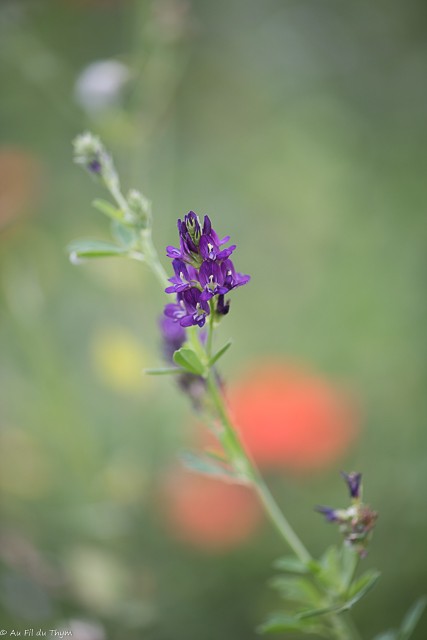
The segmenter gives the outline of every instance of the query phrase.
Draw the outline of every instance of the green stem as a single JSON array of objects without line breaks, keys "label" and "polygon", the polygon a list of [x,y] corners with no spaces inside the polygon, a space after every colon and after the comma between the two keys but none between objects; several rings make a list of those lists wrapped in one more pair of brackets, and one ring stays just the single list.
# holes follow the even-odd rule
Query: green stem
[{"label": "green stem", "polygon": [[209,373],[207,384],[211,399],[221,420],[224,429],[225,443],[228,449],[233,451],[233,456],[251,479],[253,486],[271,521],[278,532],[299,559],[306,565],[311,559],[311,556],[281,511],[254,464],[248,457],[237,433],[230,421],[223,399],[213,375]]},{"label": "green stem", "polygon": [[210,308],[210,312],[208,324],[208,335],[207,339],[206,350],[208,361],[211,359],[212,355],[213,334],[214,330],[214,325],[215,311],[213,303],[211,299],[209,303]]},{"label": "green stem", "polygon": [[[167,287],[169,284],[167,275],[160,261],[152,239],[151,226],[145,229],[142,229],[139,234],[138,243],[137,247],[141,252],[144,257],[144,261],[150,268],[159,281],[162,287]],[[104,177],[104,184],[116,202],[119,208],[131,218],[132,214],[129,208],[128,202],[122,193],[118,177],[112,165],[111,165],[109,174]]]},{"label": "green stem", "polygon": [[151,229],[143,229],[140,234],[140,239],[141,249],[147,264],[151,269],[159,281],[163,288],[170,285],[166,272],[160,261],[152,240]]},{"label": "green stem", "polygon": [[353,621],[349,613],[343,613],[339,615],[335,614],[330,617],[331,629],[334,635],[334,639],[339,640],[363,640]]},{"label": "green stem", "polygon": [[[344,618],[343,617],[344,627],[344,634],[350,632],[351,636],[350,637],[354,640],[363,640],[361,635],[358,630],[349,612],[343,614]],[[344,640],[350,636],[347,635],[343,635]]]},{"label": "green stem", "polygon": [[[255,465],[249,458],[235,428],[234,428],[228,415],[223,396],[218,387],[216,378],[210,370],[207,381],[208,389],[213,403],[224,428],[223,443],[231,453],[235,464],[239,466],[239,471],[243,471],[251,480],[256,493],[271,521],[278,532],[299,559],[305,564],[311,560],[311,556],[281,511]],[[207,359],[211,359],[214,324],[214,306],[210,302],[211,312],[209,317],[208,336],[206,347]]]},{"label": "green stem", "polygon": [[[269,489],[260,474],[256,466],[249,457],[229,417],[225,403],[215,375],[210,369],[207,379],[207,387],[210,398],[223,427],[223,432],[220,437],[223,445],[237,471],[241,473],[251,481],[253,488],[257,495],[275,529],[301,562],[308,566],[313,558],[298,536],[277,504]],[[343,616],[335,614],[330,616],[330,624],[336,640],[360,640],[360,636],[353,622],[348,615],[346,620]],[[208,358],[212,343],[213,323],[210,319],[208,330],[207,352]]]},{"label": "green stem", "polygon": [[278,506],[274,498],[263,480],[258,476],[257,481],[254,486],[256,492],[268,515],[278,531],[286,541],[297,557],[306,565],[312,559],[310,554],[301,541]]},{"label": "green stem", "polygon": [[[211,399],[213,403],[224,428],[223,437],[223,443],[228,451],[239,470],[249,477],[260,500],[274,527],[299,559],[306,565],[312,557],[299,538],[278,506],[255,465],[249,458],[239,437],[236,430],[232,424],[227,411],[221,391],[218,387],[217,380],[211,370],[208,375],[207,384]],[[206,350],[208,361],[211,357],[214,325],[214,306],[211,300]]]}]

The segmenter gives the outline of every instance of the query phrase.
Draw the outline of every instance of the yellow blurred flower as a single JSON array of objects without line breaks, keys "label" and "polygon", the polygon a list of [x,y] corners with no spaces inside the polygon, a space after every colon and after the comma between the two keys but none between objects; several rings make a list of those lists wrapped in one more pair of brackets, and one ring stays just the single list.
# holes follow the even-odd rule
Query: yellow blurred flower
[{"label": "yellow blurred flower", "polygon": [[149,359],[144,349],[134,336],[127,329],[118,327],[103,327],[98,329],[93,338],[91,348],[92,361],[96,373],[105,385],[120,393],[139,393],[149,382],[148,376],[144,376],[143,369],[148,365]]}]

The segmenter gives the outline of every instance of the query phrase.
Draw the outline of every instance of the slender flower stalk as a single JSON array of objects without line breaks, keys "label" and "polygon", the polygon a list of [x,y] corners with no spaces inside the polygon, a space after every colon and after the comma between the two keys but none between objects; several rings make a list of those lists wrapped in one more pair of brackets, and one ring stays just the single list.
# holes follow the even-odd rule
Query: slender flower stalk
[{"label": "slender flower stalk", "polygon": [[[224,447],[234,458],[235,464],[250,478],[252,485],[265,509],[266,513],[281,537],[300,560],[306,565],[312,557],[291,526],[278,506],[252,460],[249,457],[240,439],[237,431],[230,420],[223,395],[218,387],[217,381],[211,371],[207,379],[207,385],[209,393],[217,414],[221,421],[223,429],[221,440]],[[211,321],[209,327],[208,344],[212,342],[213,330],[213,322]]]},{"label": "slender flower stalk", "polygon": [[110,254],[105,247],[103,252],[99,247],[96,254],[94,249],[90,250],[86,249],[84,245],[77,245],[73,250],[71,246],[70,258],[77,263],[86,258],[97,257],[103,255],[122,255],[140,261],[145,262],[152,271],[162,286],[168,283],[167,275],[160,261],[152,239],[152,224],[151,203],[139,191],[132,189],[126,197],[122,191],[118,174],[111,157],[98,137],[90,133],[85,133],[78,136],[74,141],[74,160],[106,188],[112,197],[117,207],[105,201],[95,201],[94,205],[112,220],[120,230],[128,233],[129,238],[127,250],[120,253],[116,252],[110,247]]}]

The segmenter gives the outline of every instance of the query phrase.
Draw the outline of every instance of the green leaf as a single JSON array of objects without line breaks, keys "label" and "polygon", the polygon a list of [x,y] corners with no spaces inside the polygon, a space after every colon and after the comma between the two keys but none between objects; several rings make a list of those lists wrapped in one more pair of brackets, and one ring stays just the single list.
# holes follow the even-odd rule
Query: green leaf
[{"label": "green leaf", "polygon": [[172,375],[181,374],[182,372],[179,368],[175,367],[170,367],[168,368],[164,367],[166,368],[162,368],[146,369],[145,368],[144,373],[148,375]]},{"label": "green leaf", "polygon": [[112,243],[103,241],[85,240],[80,241],[75,241],[69,244],[67,248],[71,262],[78,263],[79,260],[103,257],[120,256],[127,256],[127,250]]},{"label": "green leaf", "polygon": [[337,594],[342,591],[341,562],[340,553],[336,546],[331,546],[325,552],[320,561],[321,568],[317,576],[320,582],[325,585],[328,589],[332,589]]},{"label": "green leaf", "polygon": [[205,451],[205,455],[217,462],[224,463],[228,464],[228,461],[224,453],[210,449],[206,449]]},{"label": "green leaf", "polygon": [[369,570],[351,585],[348,594],[349,598],[345,604],[340,610],[345,610],[349,609],[373,588],[381,575],[379,571],[375,570]]},{"label": "green leaf", "polygon": [[174,362],[180,367],[190,373],[201,376],[205,375],[206,371],[205,365],[203,364],[194,350],[187,346],[181,348],[174,353],[173,358]]},{"label": "green leaf", "polygon": [[213,366],[226,352],[230,347],[232,343],[232,341],[228,341],[221,349],[219,349],[217,353],[211,358],[209,362],[209,366]]},{"label": "green leaf", "polygon": [[329,605],[331,606],[321,607],[304,611],[298,614],[298,616],[301,620],[305,620],[311,618],[322,616],[331,613],[335,613],[339,611],[339,607],[336,605]]},{"label": "green leaf", "polygon": [[427,597],[423,596],[417,600],[407,613],[404,618],[397,637],[400,640],[408,640],[412,634],[416,627],[422,615],[427,604]]},{"label": "green leaf", "polygon": [[215,462],[207,457],[190,452],[182,452],[179,457],[184,465],[186,467],[192,471],[206,475],[228,480],[236,479],[236,475],[232,469]]},{"label": "green leaf", "polygon": [[321,596],[318,590],[311,581],[311,580],[301,576],[279,576],[272,579],[270,583],[272,587],[278,590],[285,599],[303,605],[307,606],[310,608],[319,607],[322,602]]},{"label": "green leaf", "polygon": [[261,633],[270,633],[288,631],[301,631],[303,626],[303,625],[299,619],[285,614],[276,614],[267,619],[264,623],[259,626],[257,630]]},{"label": "green leaf", "polygon": [[135,233],[132,228],[125,226],[116,220],[113,220],[111,224],[111,231],[114,238],[119,244],[126,248],[131,248],[135,243],[136,237]]},{"label": "green leaf", "polygon": [[311,633],[319,635],[322,635],[323,628],[318,622],[310,619],[303,619],[297,615],[294,616],[286,614],[278,613],[272,615],[262,624],[258,627],[257,631],[260,633],[273,633],[292,632]]},{"label": "green leaf", "polygon": [[390,630],[389,631],[383,632],[378,635],[375,636],[374,640],[398,640],[397,633],[396,631]]},{"label": "green leaf", "polygon": [[305,574],[309,573],[309,569],[307,565],[302,562],[297,558],[293,556],[286,556],[276,560],[273,565],[275,568],[283,571],[292,573]]},{"label": "green leaf", "polygon": [[312,574],[317,576],[322,570],[322,566],[321,565],[317,560],[311,559],[307,562],[307,567]]},{"label": "green leaf", "polygon": [[114,220],[121,221],[124,219],[124,214],[122,210],[116,207],[109,202],[101,199],[96,199],[92,202],[92,206],[105,215]]}]

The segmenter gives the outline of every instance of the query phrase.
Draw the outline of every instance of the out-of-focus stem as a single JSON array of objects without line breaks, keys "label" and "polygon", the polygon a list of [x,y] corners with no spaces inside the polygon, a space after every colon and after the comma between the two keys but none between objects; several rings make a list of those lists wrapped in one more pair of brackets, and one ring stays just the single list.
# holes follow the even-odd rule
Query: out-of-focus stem
[{"label": "out-of-focus stem", "polygon": [[[156,249],[152,240],[151,225],[144,229],[139,232],[137,249],[141,251],[145,262],[153,272],[163,287],[167,287],[169,284],[167,275],[159,259]],[[104,184],[116,202],[120,209],[131,217],[132,215],[128,203],[121,190],[119,180],[112,167],[109,174],[104,177]]]},{"label": "out-of-focus stem", "polygon": [[[211,369],[207,377],[207,387],[209,395],[223,429],[221,440],[226,451],[231,454],[231,458],[237,471],[243,473],[249,480],[271,522],[282,538],[303,564],[308,565],[313,558],[280,509],[254,463],[247,454],[238,434],[230,419],[218,381]],[[353,622],[348,615],[347,619],[340,615],[332,614],[329,617],[332,632],[337,640],[362,640]],[[212,339],[214,327],[213,318],[209,317],[208,334],[206,350],[209,360],[212,348]],[[211,316],[213,316],[213,305],[211,305]]]},{"label": "out-of-focus stem", "polygon": [[278,506],[264,481],[262,479],[254,463],[250,460],[236,431],[231,423],[220,391],[214,376],[209,372],[207,384],[211,399],[221,420],[225,433],[225,438],[239,459],[241,466],[244,466],[247,474],[252,481],[253,487],[263,505],[265,510],[276,529],[287,544],[301,561],[306,564],[311,560],[311,556],[287,520]]},{"label": "out-of-focus stem", "polygon": [[344,631],[343,640],[345,640],[348,636],[349,631],[350,633],[350,640],[363,640],[362,637],[357,628],[350,613],[343,613]]},{"label": "out-of-focus stem", "polygon": [[213,353],[212,352],[213,337],[214,327],[214,320],[215,316],[214,305],[211,299],[209,303],[210,308],[210,312],[208,324],[208,333],[206,347],[206,352],[209,361]]},{"label": "out-of-focus stem", "polygon": [[145,229],[140,232],[140,240],[141,250],[145,257],[146,262],[153,272],[163,287],[166,287],[170,284],[165,270],[160,261],[156,250],[152,240],[151,229]]}]

